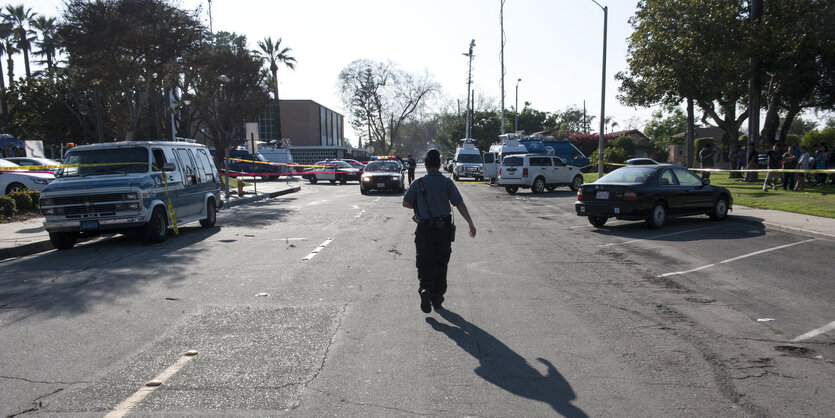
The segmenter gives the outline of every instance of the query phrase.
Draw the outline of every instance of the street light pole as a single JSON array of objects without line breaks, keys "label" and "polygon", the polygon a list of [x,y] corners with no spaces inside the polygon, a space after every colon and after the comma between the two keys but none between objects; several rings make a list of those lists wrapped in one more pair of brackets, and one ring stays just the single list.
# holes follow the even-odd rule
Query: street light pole
[{"label": "street light pole", "polygon": [[516,85],[516,95],[514,113],[514,133],[518,133],[518,98],[519,82],[521,82],[521,78],[518,78]]},{"label": "street light pole", "polygon": [[598,176],[602,178],[604,165],[603,164],[604,140],[605,116],[605,97],[606,75],[606,61],[607,39],[607,30],[608,10],[607,6],[602,6],[595,0],[591,0],[603,10],[604,14],[603,47],[602,72],[601,105],[601,107],[599,141],[598,158]]},{"label": "street light pole", "polygon": [[461,54],[469,58],[468,80],[467,87],[468,94],[467,101],[467,111],[466,117],[465,138],[471,138],[471,122],[470,97],[472,77],[472,69],[473,49],[475,45],[474,39],[472,39],[470,44],[468,53]]}]

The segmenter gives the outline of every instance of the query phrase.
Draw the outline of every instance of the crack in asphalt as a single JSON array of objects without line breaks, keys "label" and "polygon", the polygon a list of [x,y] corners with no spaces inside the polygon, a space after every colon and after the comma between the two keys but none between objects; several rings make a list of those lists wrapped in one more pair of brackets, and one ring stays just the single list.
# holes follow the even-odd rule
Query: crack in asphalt
[{"label": "crack in asphalt", "polygon": [[59,381],[43,381],[33,380],[25,378],[13,376],[8,376],[0,375],[0,379],[13,380],[24,381],[29,383],[44,384],[54,384],[71,385],[85,383],[93,383],[88,381],[67,382]]}]

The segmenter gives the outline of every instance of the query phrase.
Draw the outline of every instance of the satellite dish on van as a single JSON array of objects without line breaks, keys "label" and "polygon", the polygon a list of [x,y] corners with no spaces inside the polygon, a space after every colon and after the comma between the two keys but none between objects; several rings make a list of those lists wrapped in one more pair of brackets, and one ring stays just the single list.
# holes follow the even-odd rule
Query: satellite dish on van
[{"label": "satellite dish on van", "polygon": [[365,149],[369,154],[373,154],[375,150],[376,149],[372,146],[370,145],[365,148]]}]

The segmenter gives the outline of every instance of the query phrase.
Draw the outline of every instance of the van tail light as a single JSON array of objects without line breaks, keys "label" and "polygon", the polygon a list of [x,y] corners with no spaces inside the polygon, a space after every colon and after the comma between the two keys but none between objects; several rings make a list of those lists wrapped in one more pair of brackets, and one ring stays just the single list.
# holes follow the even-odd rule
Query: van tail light
[{"label": "van tail light", "polygon": [[625,201],[638,201],[636,192],[631,190],[628,190],[624,192],[622,200]]},{"label": "van tail light", "polygon": [[583,201],[583,192],[582,188],[579,188],[577,192],[577,200],[579,201]]},{"label": "van tail light", "polygon": [[499,167],[498,176],[501,177],[502,171],[501,167],[500,169]]},{"label": "van tail light", "polygon": [[528,177],[528,168],[523,168],[523,171],[522,176],[524,177]]}]

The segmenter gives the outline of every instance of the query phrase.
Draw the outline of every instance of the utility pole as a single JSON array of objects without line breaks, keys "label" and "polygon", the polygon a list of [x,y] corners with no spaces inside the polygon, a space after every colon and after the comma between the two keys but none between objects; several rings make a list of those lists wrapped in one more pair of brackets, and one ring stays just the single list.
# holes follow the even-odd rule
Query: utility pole
[{"label": "utility pole", "polygon": [[466,127],[465,128],[465,138],[471,138],[471,114],[470,101],[471,95],[470,95],[472,79],[472,70],[473,50],[475,43],[474,39],[472,39],[469,46],[469,52],[461,54],[469,58],[469,63],[467,87],[468,96],[467,101]]},{"label": "utility pole", "polygon": [[518,95],[519,83],[523,79],[519,78],[518,79],[516,85],[516,96],[514,112],[514,133],[518,133]]},{"label": "utility pole", "polygon": [[602,6],[595,0],[591,0],[602,9],[604,13],[603,44],[602,77],[601,100],[601,108],[600,125],[598,159],[598,176],[602,177],[604,169],[603,159],[604,145],[605,113],[605,96],[606,74],[606,61],[607,39],[607,30],[608,10],[607,6]]},{"label": "utility pole", "polygon": [[[750,58],[750,65],[749,100],[748,143],[757,146],[759,142],[760,100],[760,94],[762,90],[762,82],[760,72],[760,58],[755,55]],[[752,33],[757,34],[763,11],[762,0],[751,0],[750,18]],[[746,155],[747,161],[751,159],[750,152],[750,147],[747,147]]]},{"label": "utility pole", "polygon": [[[500,133],[505,134],[505,100],[505,85],[504,81],[505,77],[504,54],[505,40],[505,33],[503,27],[503,9],[505,0],[501,0],[500,7],[501,48],[500,58],[501,64],[501,94],[500,123]],[[517,84],[517,96],[518,94],[518,82]],[[518,99],[517,104],[518,106]]]}]

